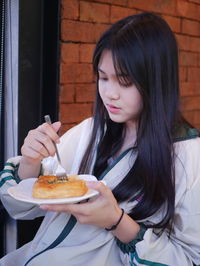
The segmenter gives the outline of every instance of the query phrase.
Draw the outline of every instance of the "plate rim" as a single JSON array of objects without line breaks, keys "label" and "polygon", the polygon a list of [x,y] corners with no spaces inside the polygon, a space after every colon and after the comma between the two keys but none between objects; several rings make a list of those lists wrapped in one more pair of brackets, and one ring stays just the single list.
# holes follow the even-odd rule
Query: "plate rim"
[{"label": "plate rim", "polygon": [[[51,199],[38,199],[31,197],[27,198],[21,198],[13,194],[13,189],[15,193],[15,190],[23,186],[23,183],[32,182],[34,182],[37,178],[32,177],[32,178],[23,179],[22,181],[14,186],[8,188],[8,194],[13,198],[19,201],[38,205],[47,204],[65,204],[69,203],[70,204],[79,202],[86,199],[91,198],[98,195],[100,193],[96,190],[92,189],[89,188],[90,193],[88,195],[88,192],[82,196],[78,197],[63,198]],[[95,176],[87,174],[89,175],[86,176],[91,176],[95,178],[94,181],[98,181]],[[82,176],[84,175],[79,175]]]}]

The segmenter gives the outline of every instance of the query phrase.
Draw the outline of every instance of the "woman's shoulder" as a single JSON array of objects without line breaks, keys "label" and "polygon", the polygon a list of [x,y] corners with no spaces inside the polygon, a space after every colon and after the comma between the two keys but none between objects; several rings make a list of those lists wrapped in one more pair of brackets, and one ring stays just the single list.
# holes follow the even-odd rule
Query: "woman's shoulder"
[{"label": "woman's shoulder", "polygon": [[62,139],[67,137],[68,136],[72,135],[79,134],[84,130],[89,131],[91,131],[93,126],[93,119],[94,118],[90,117],[83,120],[83,121],[71,128],[64,133],[61,138],[62,138]]},{"label": "woman's shoulder", "polygon": [[199,162],[200,160],[200,137],[194,137],[196,138],[192,138],[178,141],[174,143],[175,150],[175,154],[178,155],[178,156],[187,159],[185,158],[192,160],[193,157],[198,158]]},{"label": "woman's shoulder", "polygon": [[200,154],[200,133],[198,129],[193,127],[188,123],[185,121],[184,121],[177,126],[174,132],[173,140],[176,154],[177,154],[181,157],[188,157],[189,154],[190,158],[191,158],[192,155],[196,157],[197,155],[199,158]]},{"label": "woman's shoulder", "polygon": [[180,155],[180,152],[185,153],[189,153],[191,156],[191,153],[195,155],[195,157],[198,153],[200,156],[200,131],[196,128],[192,127],[189,123],[185,122],[183,122],[176,128],[173,139],[175,148]]},{"label": "woman's shoulder", "polygon": [[200,137],[200,131],[196,128],[195,128],[188,123],[189,122],[184,121],[183,122],[177,125],[174,130],[173,139],[174,143],[187,140],[194,139],[198,137]]},{"label": "woman's shoulder", "polygon": [[175,156],[176,174],[176,178],[180,181],[185,183],[186,189],[187,191],[192,190],[190,189],[194,187],[194,185],[200,184],[200,137],[196,136],[198,137],[195,137],[179,141],[178,141],[174,144],[175,150]]},{"label": "woman's shoulder", "polygon": [[78,124],[73,127],[66,132],[68,132],[78,130],[82,128],[89,127],[87,128],[91,128],[93,124],[93,119],[94,118],[90,117],[88,118],[87,118],[82,121]]}]

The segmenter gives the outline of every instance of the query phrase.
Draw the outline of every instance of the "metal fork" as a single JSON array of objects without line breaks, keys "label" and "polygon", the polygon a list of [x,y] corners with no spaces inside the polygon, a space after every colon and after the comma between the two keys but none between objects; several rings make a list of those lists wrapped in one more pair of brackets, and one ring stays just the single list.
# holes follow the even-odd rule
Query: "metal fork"
[{"label": "metal fork", "polygon": [[[61,161],[57,146],[55,142],[53,142],[54,146],[55,146],[56,154],[58,161],[59,165],[58,163],[58,167],[56,171],[56,175],[61,176],[67,176],[66,170],[62,167]],[[45,122],[46,122],[51,125],[52,124],[51,120],[50,115],[46,115],[44,116]]]}]

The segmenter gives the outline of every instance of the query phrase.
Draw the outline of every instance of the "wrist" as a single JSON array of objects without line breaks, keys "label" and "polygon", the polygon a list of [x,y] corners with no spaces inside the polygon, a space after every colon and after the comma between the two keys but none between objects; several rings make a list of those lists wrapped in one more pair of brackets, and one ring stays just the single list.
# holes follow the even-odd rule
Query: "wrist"
[{"label": "wrist", "polygon": [[123,218],[120,222],[116,229],[117,230],[112,231],[112,234],[122,242],[124,243],[128,243],[134,239],[137,235],[140,230],[140,227],[138,223],[132,219],[129,215],[125,213],[123,216]]},{"label": "wrist", "polygon": [[39,175],[41,165],[41,161],[29,159],[26,157],[24,157],[22,156],[18,170],[18,175],[20,179],[23,179],[31,177],[35,177]]},{"label": "wrist", "polygon": [[104,229],[108,231],[112,231],[116,229],[117,229],[117,228],[121,221],[124,215],[124,209],[121,208],[120,212],[121,212],[119,217],[116,223],[115,223],[109,227],[108,227]]},{"label": "wrist", "polygon": [[41,160],[35,159],[30,158],[22,155],[22,157],[20,161],[20,165],[21,164],[29,166],[37,166],[41,164]]}]

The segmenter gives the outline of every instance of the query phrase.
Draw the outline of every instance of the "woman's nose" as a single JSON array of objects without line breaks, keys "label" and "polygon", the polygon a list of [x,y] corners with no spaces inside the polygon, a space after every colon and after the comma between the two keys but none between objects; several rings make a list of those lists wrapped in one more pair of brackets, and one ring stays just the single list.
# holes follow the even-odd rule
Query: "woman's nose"
[{"label": "woman's nose", "polygon": [[113,99],[118,99],[120,95],[119,96],[119,91],[116,84],[110,83],[108,83],[106,87],[106,91],[105,93],[108,98]]}]

